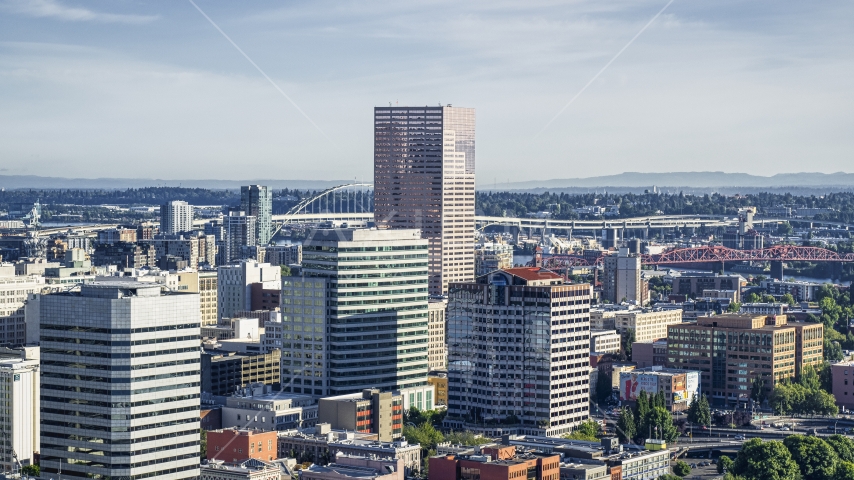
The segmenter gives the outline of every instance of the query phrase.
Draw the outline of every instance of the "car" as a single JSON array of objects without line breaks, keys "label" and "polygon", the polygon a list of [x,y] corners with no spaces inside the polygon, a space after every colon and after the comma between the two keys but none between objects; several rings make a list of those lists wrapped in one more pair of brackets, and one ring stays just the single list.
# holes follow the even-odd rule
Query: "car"
[{"label": "car", "polygon": [[691,464],[690,465],[690,466],[692,469],[697,468],[697,464],[693,463]]},{"label": "car", "polygon": [[791,427],[785,426],[779,429],[782,431],[790,431],[793,429],[789,428]]},{"label": "car", "polygon": [[712,459],[711,462],[711,464],[716,465],[718,461],[717,459]]},{"label": "car", "polygon": [[745,436],[740,434],[734,437],[736,441],[737,440],[745,440]]}]

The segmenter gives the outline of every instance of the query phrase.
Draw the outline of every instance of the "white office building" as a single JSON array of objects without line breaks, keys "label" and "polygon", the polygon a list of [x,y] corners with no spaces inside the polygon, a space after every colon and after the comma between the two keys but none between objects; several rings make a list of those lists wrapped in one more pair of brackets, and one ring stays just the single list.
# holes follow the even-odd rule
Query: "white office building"
[{"label": "white office building", "polygon": [[184,201],[171,201],[162,205],[160,209],[161,220],[160,227],[160,232],[167,234],[176,234],[182,232],[188,232],[193,230],[193,206]]},{"label": "white office building", "polygon": [[34,454],[40,450],[40,408],[39,347],[26,347],[19,350],[1,349],[0,354],[0,432],[3,432],[3,437],[0,441],[0,471],[5,472],[17,473],[19,467],[36,463]]},{"label": "white office building", "polygon": [[253,261],[244,261],[236,265],[218,266],[217,285],[217,300],[218,304],[217,313],[220,320],[224,318],[231,318],[239,312],[251,311],[251,284],[261,283],[263,289],[281,289],[281,271],[279,267]]},{"label": "white office building", "polygon": [[0,346],[13,347],[25,344],[27,335],[25,313],[25,305],[27,301],[28,295],[41,292],[45,285],[44,277],[36,276],[14,276],[14,269],[11,269],[11,274],[5,276],[0,273]]},{"label": "white office building", "polygon": [[283,277],[282,300],[283,305],[282,320],[284,332],[282,359],[282,383],[284,391],[324,396],[349,394],[372,388],[388,391],[402,391],[418,387],[427,387],[428,347],[427,241],[421,238],[419,230],[319,229],[311,232],[303,247],[303,277]]},{"label": "white office building", "polygon": [[157,284],[117,280],[84,284],[76,291],[46,295],[41,298],[41,438],[40,463],[43,476],[59,478],[100,478],[195,479],[199,477],[200,401],[199,294],[169,292]]}]

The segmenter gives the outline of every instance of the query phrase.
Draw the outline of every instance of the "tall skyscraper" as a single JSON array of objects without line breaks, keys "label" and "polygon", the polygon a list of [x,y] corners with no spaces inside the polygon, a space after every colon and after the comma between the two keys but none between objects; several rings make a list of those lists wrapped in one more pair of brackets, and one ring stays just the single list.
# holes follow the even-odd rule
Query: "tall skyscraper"
[{"label": "tall skyscraper", "polygon": [[570,432],[589,417],[590,284],[565,284],[559,275],[535,266],[500,270],[477,278],[476,282],[452,284],[449,291],[448,320],[448,413],[444,424],[456,430],[470,429],[495,437],[506,433],[557,436]]},{"label": "tall skyscraper", "polygon": [[620,303],[624,300],[644,304],[648,301],[644,297],[644,286],[641,276],[641,256],[637,254],[630,254],[628,248],[620,248],[617,254],[604,257],[603,266],[603,297],[613,303]]},{"label": "tall skyscraper", "polygon": [[281,271],[280,267],[253,261],[243,261],[238,264],[218,267],[216,288],[217,292],[216,298],[218,303],[217,314],[219,319],[232,318],[240,312],[251,311],[251,285],[258,283],[264,289],[281,289]]},{"label": "tall skyscraper", "polygon": [[267,186],[255,185],[241,186],[241,208],[247,216],[252,216],[256,218],[255,227],[255,244],[261,245],[265,245],[270,242],[272,233],[272,195]]},{"label": "tall skyscraper", "polygon": [[257,245],[256,238],[257,231],[256,226],[257,221],[256,217],[247,215],[242,211],[230,211],[228,215],[223,218],[224,226],[224,237],[223,242],[224,252],[222,260],[226,263],[234,262],[244,258],[243,253],[243,247]]},{"label": "tall skyscraper", "polygon": [[171,201],[161,205],[160,213],[161,218],[160,233],[174,234],[193,230],[193,206],[184,201]]},{"label": "tall skyscraper", "polygon": [[[427,385],[428,347],[427,241],[420,238],[420,232],[411,229],[389,230],[318,229],[311,232],[303,247],[302,277],[283,277],[282,294],[283,307],[282,320],[284,329],[282,379],[285,391],[323,396],[355,393],[370,387],[409,395],[405,390],[416,388],[432,389]],[[414,400],[422,399],[421,393],[412,392]]]},{"label": "tall skyscraper", "polygon": [[381,228],[417,228],[429,242],[429,288],[431,294],[445,294],[449,282],[470,282],[474,277],[475,153],[475,113],[474,108],[442,107],[375,107],[375,147],[374,170],[375,200],[375,222]]},{"label": "tall skyscraper", "polygon": [[40,462],[42,474],[59,478],[109,478],[194,479],[199,477],[200,318],[198,294],[165,292],[156,284],[119,280],[83,284],[79,290],[42,296],[40,310],[41,358],[41,440]]}]

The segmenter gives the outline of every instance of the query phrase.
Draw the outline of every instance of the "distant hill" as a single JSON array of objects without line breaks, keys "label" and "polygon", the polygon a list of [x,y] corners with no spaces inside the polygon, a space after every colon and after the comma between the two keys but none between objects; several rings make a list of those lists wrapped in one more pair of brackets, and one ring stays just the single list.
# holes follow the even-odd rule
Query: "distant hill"
[{"label": "distant hill", "polygon": [[478,185],[478,190],[493,190],[497,191],[546,189],[619,187],[628,188],[676,187],[699,188],[721,188],[746,187],[761,188],[804,187],[808,186],[819,187],[833,186],[844,187],[854,187],[854,173],[846,173],[842,172],[830,174],[818,173],[802,173],[780,174],[768,177],[739,173],[711,172],[686,172],[652,173],[626,172],[621,174],[584,178],[559,179],[491,184],[483,182]]},{"label": "distant hill", "polygon": [[149,179],[113,178],[98,178],[94,179],[50,177],[23,175],[0,175],[0,188],[10,189],[119,189],[151,187],[155,186],[218,189],[238,189],[244,185],[256,184],[265,185],[271,188],[280,189],[320,190],[341,184],[352,183],[352,180],[272,180],[268,179],[248,180],[171,180]]}]

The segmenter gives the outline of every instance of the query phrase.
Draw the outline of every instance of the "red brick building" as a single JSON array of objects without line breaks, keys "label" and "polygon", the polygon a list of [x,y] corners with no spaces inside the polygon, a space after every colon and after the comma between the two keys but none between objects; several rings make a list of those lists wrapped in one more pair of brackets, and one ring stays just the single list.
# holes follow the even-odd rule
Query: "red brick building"
[{"label": "red brick building", "polygon": [[516,454],[515,446],[498,446],[496,447],[483,447],[481,455],[461,456],[451,455],[431,457],[429,461],[429,480],[460,480],[464,478],[478,478],[482,480],[515,480],[519,479],[542,480],[560,480],[560,455],[538,453],[528,453]]},{"label": "red brick building", "polygon": [[227,429],[223,430],[214,430],[207,432],[207,459],[212,460],[221,460],[225,462],[236,463],[251,459],[270,461],[277,459],[278,445],[276,431],[247,430]]}]

